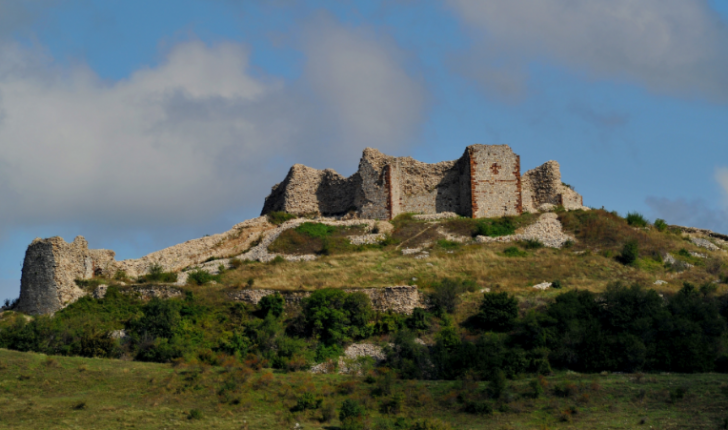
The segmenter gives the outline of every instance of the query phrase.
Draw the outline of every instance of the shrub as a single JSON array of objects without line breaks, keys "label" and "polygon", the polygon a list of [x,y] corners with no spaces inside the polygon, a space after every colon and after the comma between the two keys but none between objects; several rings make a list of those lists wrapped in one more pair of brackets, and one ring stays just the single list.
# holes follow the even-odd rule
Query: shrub
[{"label": "shrub", "polygon": [[475,235],[495,237],[510,235],[515,234],[515,227],[512,220],[504,216],[503,218],[495,220],[483,220],[479,221],[476,227]]},{"label": "shrub", "polygon": [[177,281],[177,273],[165,272],[162,266],[158,264],[153,264],[148,270],[147,274],[140,277],[138,282],[158,282],[173,283]]},{"label": "shrub", "polygon": [[437,245],[441,248],[447,250],[455,250],[459,248],[461,243],[457,242],[443,239],[437,241]]},{"label": "shrub", "polygon": [[519,248],[515,247],[507,247],[503,252],[504,255],[508,257],[522,257],[527,255],[526,251],[521,251]]},{"label": "shrub", "polygon": [[201,411],[197,409],[191,409],[188,415],[188,419],[191,420],[197,420],[202,419],[203,415]]},{"label": "shrub", "polygon": [[275,212],[270,212],[267,216],[269,222],[275,225],[279,225],[291,219],[297,218],[296,216],[282,211],[273,211]]},{"label": "shrub", "polygon": [[300,395],[297,399],[297,404],[290,410],[293,412],[302,412],[306,410],[312,410],[319,409],[322,404],[322,399],[316,399],[313,393],[308,392]]},{"label": "shrub", "polygon": [[655,220],[654,225],[657,230],[661,232],[667,231],[668,225],[665,221],[665,220],[659,218]]},{"label": "shrub", "polygon": [[507,387],[507,382],[505,374],[501,369],[495,369],[492,374],[489,382],[488,389],[488,393],[491,398],[497,399],[501,398]]},{"label": "shrub", "polygon": [[284,310],[284,306],[285,302],[282,296],[277,292],[273,293],[275,294],[265,296],[260,299],[258,305],[262,318],[266,317],[270,314],[277,318],[283,314]]},{"label": "shrub", "polygon": [[625,243],[622,249],[621,253],[619,257],[620,262],[625,265],[631,265],[635,263],[639,255],[638,242],[635,240],[630,240]]},{"label": "shrub", "polygon": [[562,288],[563,286],[560,280],[553,280],[551,284],[551,288],[558,289]]},{"label": "shrub", "polygon": [[629,225],[635,227],[647,227],[648,223],[644,216],[636,212],[631,212],[626,215],[626,220]]},{"label": "shrub", "polygon": [[119,281],[126,281],[128,278],[126,272],[122,270],[117,270],[114,275],[113,278],[114,280]]},{"label": "shrub", "polygon": [[527,239],[525,240],[520,242],[521,246],[526,249],[539,249],[544,247],[543,243],[537,239]]},{"label": "shrub", "polygon": [[316,291],[302,302],[302,311],[307,331],[322,341],[326,345],[336,344],[340,345],[354,338],[359,338],[366,334],[366,326],[372,315],[370,299],[363,293],[347,293],[339,289],[322,289]]},{"label": "shrub", "polygon": [[425,330],[430,327],[429,315],[427,313],[423,308],[415,308],[410,316],[407,318],[406,323],[407,327],[414,330]]},{"label": "shrub", "polygon": [[529,382],[529,388],[531,389],[531,393],[529,393],[529,396],[533,398],[539,398],[544,392],[544,387],[541,382],[537,379],[535,379]]},{"label": "shrub", "polygon": [[203,285],[208,283],[212,281],[219,281],[219,276],[213,275],[206,271],[201,269],[199,269],[189,273],[187,282],[190,284]]},{"label": "shrub", "polygon": [[351,399],[346,399],[342,404],[339,415],[339,419],[343,422],[347,419],[353,418],[355,419],[363,417],[366,412],[365,406],[361,405],[356,401]]},{"label": "shrub", "polygon": [[492,331],[506,331],[511,329],[518,315],[518,302],[514,297],[505,292],[498,293],[492,292],[490,293],[485,293],[477,315],[476,320],[481,329]]},{"label": "shrub", "polygon": [[465,404],[464,411],[468,413],[475,414],[480,414],[489,415],[493,413],[493,407],[491,403],[487,401],[470,401]]},{"label": "shrub", "polygon": [[181,322],[181,317],[180,313],[181,305],[179,301],[173,300],[162,300],[155,297],[151,300],[141,309],[143,314],[141,317],[130,322],[130,330],[140,336],[147,335],[155,338],[159,337],[168,338],[172,337],[175,331]]},{"label": "shrub", "polygon": [[446,278],[432,286],[433,290],[429,295],[429,300],[432,307],[436,314],[450,313],[454,312],[460,301],[460,295],[471,289],[475,289],[475,284],[471,282],[454,279]]}]

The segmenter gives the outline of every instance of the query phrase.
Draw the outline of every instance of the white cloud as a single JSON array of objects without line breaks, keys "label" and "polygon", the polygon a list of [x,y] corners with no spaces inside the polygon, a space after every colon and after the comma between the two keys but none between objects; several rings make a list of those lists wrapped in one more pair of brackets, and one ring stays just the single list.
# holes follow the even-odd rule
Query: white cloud
[{"label": "white cloud", "polygon": [[[473,32],[475,47],[469,57],[460,61],[459,66],[477,64],[477,58],[486,65],[482,67],[484,76],[492,72],[494,62],[507,59],[512,63],[514,54],[523,56],[522,67],[529,61],[539,58],[563,64],[599,78],[624,78],[641,84],[654,91],[680,95],[698,95],[724,101],[728,95],[728,34],[717,13],[710,8],[707,0],[601,0],[585,1],[563,0],[446,0]],[[480,70],[471,68],[469,75],[477,75]]]},{"label": "white cloud", "polygon": [[350,135],[349,142],[357,147],[372,146],[376,147],[385,146],[395,149],[404,145],[412,135],[412,125],[419,123],[426,101],[423,86],[411,78],[399,63],[404,53],[396,49],[394,42],[388,39],[381,40],[372,32],[361,30],[351,32],[322,17],[310,28],[305,37],[308,62],[305,73],[311,86],[329,108],[327,116]]},{"label": "white cloud", "polygon": [[195,40],[175,46],[158,67],[140,69],[122,82],[104,82],[86,67],[61,68],[41,52],[10,44],[0,45],[0,223],[4,228],[63,222],[85,222],[116,227],[127,227],[200,222],[232,208],[259,209],[272,184],[283,179],[290,162],[308,162],[318,167],[354,165],[365,143],[390,151],[410,142],[423,116],[424,89],[407,75],[394,50],[364,33],[328,24],[311,30],[303,50],[309,60],[303,80],[292,83],[254,75],[250,70],[248,49],[232,42],[209,46]]}]

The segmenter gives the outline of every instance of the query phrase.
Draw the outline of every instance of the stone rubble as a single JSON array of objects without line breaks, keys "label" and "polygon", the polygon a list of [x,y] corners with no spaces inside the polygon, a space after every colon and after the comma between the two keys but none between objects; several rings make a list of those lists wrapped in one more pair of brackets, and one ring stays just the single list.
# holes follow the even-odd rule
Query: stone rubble
[{"label": "stone rubble", "polygon": [[544,283],[537,284],[532,287],[532,288],[537,289],[544,291],[552,286],[552,283],[548,282],[542,282]]},{"label": "stone rubble", "polygon": [[657,285],[665,285],[669,283],[663,280],[657,280],[652,284]]},{"label": "stone rubble", "polygon": [[568,241],[576,241],[573,237],[568,235],[563,232],[563,228],[556,214],[552,213],[543,213],[535,223],[525,228],[522,233],[518,233],[513,235],[497,237],[477,236],[475,240],[479,243],[492,243],[496,242],[503,243],[522,240],[539,240],[544,246],[554,248],[560,248]]},{"label": "stone rubble", "polygon": [[349,238],[349,242],[353,245],[364,245],[375,244],[383,241],[387,236],[383,233],[376,234],[368,234],[357,236],[353,236]]},{"label": "stone rubble", "polygon": [[[402,285],[404,286],[397,286],[374,288],[365,288],[355,289],[353,288],[343,289],[347,293],[359,292],[363,293],[369,297],[372,304],[372,308],[376,311],[390,311],[407,314],[411,314],[414,309],[418,307],[425,307],[424,302],[424,298],[419,292],[417,286]],[[277,293],[281,294],[287,305],[300,305],[302,300],[310,295],[311,291],[277,291],[265,289],[244,289],[228,293],[231,300],[241,301],[252,304],[257,304],[263,297]]]}]

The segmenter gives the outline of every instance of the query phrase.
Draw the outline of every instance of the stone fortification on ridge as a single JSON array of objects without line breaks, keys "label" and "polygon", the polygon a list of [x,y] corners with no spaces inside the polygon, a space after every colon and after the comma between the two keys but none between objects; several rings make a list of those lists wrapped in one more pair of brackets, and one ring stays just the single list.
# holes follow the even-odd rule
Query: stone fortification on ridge
[{"label": "stone fortification on ridge", "polygon": [[543,204],[562,205],[568,209],[582,208],[583,198],[570,188],[562,184],[559,164],[554,160],[521,175],[520,158],[506,145],[474,145],[467,147],[461,159],[433,164],[422,163],[409,157],[391,157],[371,148],[365,149],[356,173],[346,179],[331,169],[319,170],[297,164],[292,167],[283,182],[275,185],[265,202],[262,214],[280,210],[294,214],[318,214],[326,216],[338,216],[350,214],[363,218],[376,219],[391,219],[402,213],[432,214],[450,212],[474,218],[519,215],[525,211],[534,212]]}]

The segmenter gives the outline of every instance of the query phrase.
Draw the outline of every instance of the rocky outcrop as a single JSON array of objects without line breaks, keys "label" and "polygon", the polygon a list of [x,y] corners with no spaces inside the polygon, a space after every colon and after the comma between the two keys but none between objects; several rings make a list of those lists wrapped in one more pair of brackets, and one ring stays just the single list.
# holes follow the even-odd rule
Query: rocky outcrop
[{"label": "rocky outcrop", "polygon": [[[360,292],[366,294],[370,299],[372,303],[372,308],[377,311],[391,311],[399,313],[411,314],[415,307],[423,307],[424,303],[416,286],[391,286],[393,287],[350,289],[344,289],[347,293]],[[284,299],[287,305],[300,305],[303,299],[310,296],[312,292],[306,291],[279,291],[263,289],[247,289],[231,292],[228,296],[233,300],[240,301],[252,304],[257,304],[261,298],[278,292]]]}]

